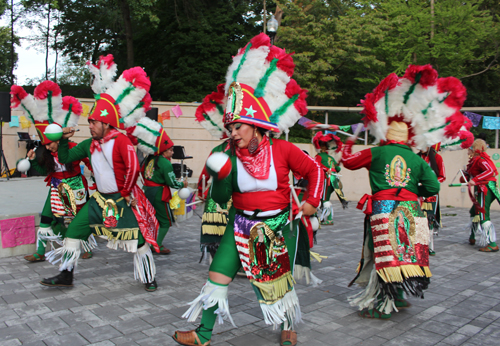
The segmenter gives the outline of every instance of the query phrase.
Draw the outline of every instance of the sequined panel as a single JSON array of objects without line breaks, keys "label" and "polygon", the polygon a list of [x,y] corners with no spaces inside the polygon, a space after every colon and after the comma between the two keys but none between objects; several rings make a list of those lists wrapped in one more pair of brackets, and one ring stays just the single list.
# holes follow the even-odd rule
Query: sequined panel
[{"label": "sequined panel", "polygon": [[398,201],[390,200],[377,200],[372,202],[372,210],[373,214],[391,213],[394,209]]}]

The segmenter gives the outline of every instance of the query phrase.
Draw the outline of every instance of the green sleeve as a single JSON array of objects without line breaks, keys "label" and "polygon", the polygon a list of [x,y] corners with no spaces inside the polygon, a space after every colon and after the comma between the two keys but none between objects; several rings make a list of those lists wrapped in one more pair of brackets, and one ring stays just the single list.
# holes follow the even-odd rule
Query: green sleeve
[{"label": "green sleeve", "polygon": [[162,157],[159,157],[158,166],[165,182],[168,186],[173,188],[176,189],[180,189],[184,187],[183,183],[176,180],[175,174],[173,170],[173,167],[170,161]]},{"label": "green sleeve", "polygon": [[423,162],[422,167],[423,172],[420,181],[419,181],[421,185],[418,186],[418,195],[424,197],[429,197],[435,195],[439,192],[440,188],[440,184],[437,179],[436,174],[432,170],[429,165]]},{"label": "green sleeve", "polygon": [[64,164],[82,160],[83,158],[90,157],[90,144],[92,139],[90,138],[80,143],[76,146],[69,150],[69,143],[68,139],[61,139],[59,143],[58,154],[58,158],[59,162]]},{"label": "green sleeve", "polygon": [[334,165],[335,170],[338,174],[339,171],[340,173],[341,167],[333,157],[332,157]]},{"label": "green sleeve", "polygon": [[33,159],[35,160],[30,160],[30,163],[33,168],[38,172],[41,174],[45,175],[47,174],[47,170],[39,164],[37,158]]},{"label": "green sleeve", "polygon": [[214,179],[210,189],[210,196],[216,203],[221,204],[227,203],[230,199],[232,195],[233,191],[233,181],[237,181],[236,158],[232,156],[232,169],[230,174],[224,179],[220,180]]}]

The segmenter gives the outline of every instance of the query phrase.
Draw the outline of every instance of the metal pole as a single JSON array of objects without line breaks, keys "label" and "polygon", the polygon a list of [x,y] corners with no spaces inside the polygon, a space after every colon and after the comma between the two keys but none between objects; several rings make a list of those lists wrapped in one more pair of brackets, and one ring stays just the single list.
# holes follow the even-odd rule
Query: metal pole
[{"label": "metal pole", "polygon": [[267,25],[266,21],[267,17],[266,6],[266,0],[264,0],[263,3],[263,13],[264,11],[263,20],[263,33],[266,33],[266,23]]},{"label": "metal pole", "polygon": [[325,112],[325,124],[328,124],[328,112]]},{"label": "metal pole", "polygon": [[366,127],[365,132],[365,136],[364,145],[368,145],[368,130]]},{"label": "metal pole", "polygon": [[[499,131],[498,127],[495,131],[495,149],[498,149],[499,141]],[[497,110],[496,114],[497,120],[500,116],[500,114]]]}]

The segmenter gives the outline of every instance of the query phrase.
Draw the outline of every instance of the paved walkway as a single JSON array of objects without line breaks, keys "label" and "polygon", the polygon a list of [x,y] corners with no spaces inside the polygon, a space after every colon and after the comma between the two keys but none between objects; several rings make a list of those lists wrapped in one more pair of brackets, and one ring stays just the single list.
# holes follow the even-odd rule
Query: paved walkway
[{"label": "paved walkway", "polygon": [[[133,254],[110,250],[101,242],[92,259],[80,261],[74,287],[69,289],[46,288],[38,283],[41,278],[56,275],[57,269],[48,263],[28,263],[20,256],[0,259],[0,346],[19,345],[176,345],[170,337],[176,329],[192,329],[193,325],[179,318],[186,309],[185,304],[197,296],[207,277],[207,265],[198,264],[200,218],[195,216],[178,227],[172,228],[166,239],[167,246],[172,250],[171,256],[156,256],[159,288],[155,293],[144,292],[143,285],[133,280]],[[480,253],[466,242],[467,237],[463,229],[469,220],[465,209],[443,208],[444,229],[436,241],[437,256],[431,258],[432,283],[423,300],[410,298],[413,307],[395,314],[387,321],[361,319],[354,308],[350,307],[345,298],[360,290],[346,286],[353,277],[361,250],[363,214],[352,205],[345,211],[336,203],[336,225],[320,229],[319,243],[313,250],[329,257],[321,263],[313,263],[314,274],[325,281],[317,288],[297,285],[304,323],[297,328],[299,345],[498,345],[500,338],[500,253]],[[237,277],[230,287],[230,304],[232,315],[239,329],[226,324],[215,327],[212,346],[279,345],[279,334],[264,323],[252,289],[246,279]],[[493,222],[498,226],[500,222],[500,212],[492,212]]]}]

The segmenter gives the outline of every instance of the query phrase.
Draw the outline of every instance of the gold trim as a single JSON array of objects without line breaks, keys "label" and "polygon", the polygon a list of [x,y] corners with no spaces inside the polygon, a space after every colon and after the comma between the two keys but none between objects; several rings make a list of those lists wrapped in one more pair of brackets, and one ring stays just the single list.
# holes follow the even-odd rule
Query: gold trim
[{"label": "gold trim", "polygon": [[[58,194],[61,201],[62,202],[64,201],[63,196],[63,189],[65,190],[69,200],[71,207],[71,211],[73,215],[76,215],[77,210],[75,198],[72,188],[66,183],[63,182],[58,185],[57,191],[58,189]],[[64,202],[63,205],[65,205]]]},{"label": "gold trim", "polygon": [[413,277],[425,277],[430,278],[432,275],[428,267],[421,267],[415,264],[416,265],[402,265],[398,267],[388,267],[377,270],[378,275],[386,282],[394,283],[397,282],[399,283],[404,281],[406,279]]},{"label": "gold trim", "polygon": [[259,282],[253,279],[250,280],[251,283],[257,287],[265,300],[266,301],[258,301],[270,305],[275,303],[284,297],[285,294],[292,290],[295,281],[290,271],[280,277],[273,280],[268,281],[264,282]]},{"label": "gold trim", "polygon": [[[109,230],[102,225],[93,225],[90,227],[94,227],[95,234],[99,236],[101,235],[105,236],[110,240],[134,240],[138,239],[139,232],[139,228],[132,228],[122,229],[118,230],[114,229]],[[116,236],[113,234],[116,233]]]}]

